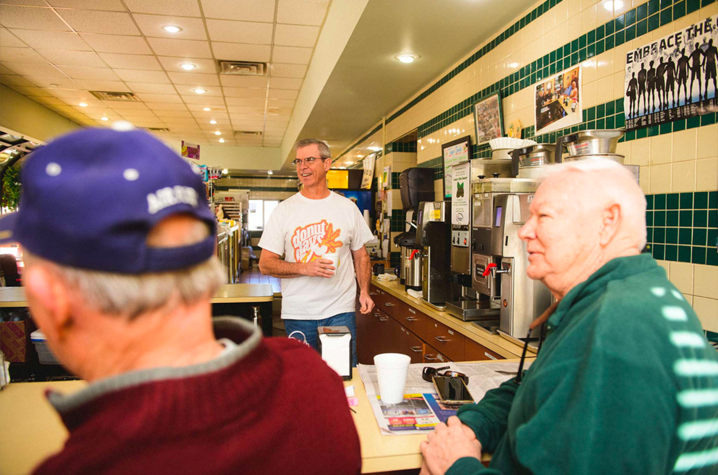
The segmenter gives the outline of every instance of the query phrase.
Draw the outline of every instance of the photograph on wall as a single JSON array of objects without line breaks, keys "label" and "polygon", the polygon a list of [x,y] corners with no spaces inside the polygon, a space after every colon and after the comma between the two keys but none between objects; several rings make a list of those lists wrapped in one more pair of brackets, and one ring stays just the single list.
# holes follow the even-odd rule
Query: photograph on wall
[{"label": "photograph on wall", "polygon": [[697,116],[718,111],[718,102],[716,96],[718,53],[718,14],[626,53],[625,86],[624,107],[627,131]]},{"label": "photograph on wall", "polygon": [[445,199],[451,199],[452,195],[453,177],[453,168],[455,165],[469,161],[471,157],[470,136],[466,136],[459,139],[443,144],[442,145],[442,156],[444,175],[444,195]]},{"label": "photograph on wall", "polygon": [[498,138],[503,136],[503,122],[501,106],[501,98],[499,92],[484,99],[476,104],[474,108],[474,114],[476,134],[476,144],[479,145],[488,142],[493,139]]},{"label": "photograph on wall", "polygon": [[581,66],[577,66],[562,72],[535,85],[535,134],[539,134],[553,131],[581,123],[582,117]]}]

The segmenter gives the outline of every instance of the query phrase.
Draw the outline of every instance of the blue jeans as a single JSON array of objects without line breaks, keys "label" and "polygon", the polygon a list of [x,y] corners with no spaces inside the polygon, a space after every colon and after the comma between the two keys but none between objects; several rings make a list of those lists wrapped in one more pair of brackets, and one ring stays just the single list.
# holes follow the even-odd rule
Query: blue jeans
[{"label": "blue jeans", "polygon": [[[356,316],[355,312],[349,312],[336,315],[327,319],[319,320],[301,320],[285,319],[284,324],[288,336],[295,331],[300,331],[305,335],[307,343],[316,350],[318,351],[318,326],[347,326],[351,333],[351,349],[352,367],[356,367],[357,363],[356,342]],[[292,337],[302,341],[301,335],[297,334]]]}]

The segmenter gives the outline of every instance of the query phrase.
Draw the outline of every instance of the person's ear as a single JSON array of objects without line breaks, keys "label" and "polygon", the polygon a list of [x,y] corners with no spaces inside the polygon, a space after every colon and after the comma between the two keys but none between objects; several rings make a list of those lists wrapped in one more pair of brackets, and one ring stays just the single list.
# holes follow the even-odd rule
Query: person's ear
[{"label": "person's ear", "polygon": [[332,165],[332,158],[327,158],[329,159],[324,160],[324,169],[325,171],[329,171]]},{"label": "person's ear", "polygon": [[46,268],[40,264],[34,264],[27,267],[23,275],[23,285],[26,292],[26,296],[33,318],[46,336],[48,341],[55,342],[63,339],[65,331],[72,323],[68,291],[65,285],[61,282]]},{"label": "person's ear", "polygon": [[609,244],[618,232],[622,215],[622,211],[619,204],[614,203],[602,211],[602,226],[599,234],[600,244],[604,247]]}]

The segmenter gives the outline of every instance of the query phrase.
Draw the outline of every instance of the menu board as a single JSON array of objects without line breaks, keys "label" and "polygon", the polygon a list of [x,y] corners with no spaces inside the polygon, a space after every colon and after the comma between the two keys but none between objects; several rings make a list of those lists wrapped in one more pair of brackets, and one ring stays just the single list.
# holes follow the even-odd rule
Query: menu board
[{"label": "menu board", "polygon": [[442,145],[442,152],[444,175],[444,193],[445,199],[450,199],[452,196],[452,168],[456,165],[464,162],[468,162],[470,158],[470,137],[468,136],[461,139]]},{"label": "menu board", "polygon": [[451,224],[454,225],[468,226],[470,217],[470,174],[471,166],[470,162],[466,162],[453,166],[452,171],[452,185],[451,189],[452,195],[452,213]]}]

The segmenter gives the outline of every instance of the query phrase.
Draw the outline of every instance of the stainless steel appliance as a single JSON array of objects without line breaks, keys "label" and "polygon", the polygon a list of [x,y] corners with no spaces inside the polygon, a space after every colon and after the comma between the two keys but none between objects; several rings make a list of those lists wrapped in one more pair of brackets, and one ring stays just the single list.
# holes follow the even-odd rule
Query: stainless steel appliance
[{"label": "stainless steel appliance", "polygon": [[423,265],[422,286],[423,298],[429,305],[444,311],[446,301],[451,300],[452,290],[450,279],[450,235],[451,231],[450,224],[451,203],[443,200],[438,202],[420,202],[417,220],[417,240],[423,247]]},{"label": "stainless steel appliance", "polygon": [[[639,177],[640,167],[636,165],[625,165],[623,156],[615,153],[617,148],[618,142],[625,133],[625,129],[607,129],[605,130],[589,130],[581,131],[563,136],[558,139],[555,146],[555,160],[557,163],[581,160],[602,159],[601,158],[612,160],[622,164],[633,174],[638,183]],[[564,148],[569,152],[569,156],[563,156]]]},{"label": "stainless steel appliance", "polygon": [[433,200],[434,196],[434,181],[433,168],[408,168],[400,174],[400,191],[403,209],[406,213],[406,231],[394,237],[394,244],[401,248],[401,259],[399,273],[400,282],[408,289],[418,290],[422,288],[423,266],[423,246],[417,240],[417,223],[418,207],[421,202]]},{"label": "stainless steel appliance", "polygon": [[542,143],[527,147],[516,149],[511,153],[512,157],[512,174],[519,178],[525,178],[536,179],[542,177],[543,166],[555,163],[555,144]]}]

